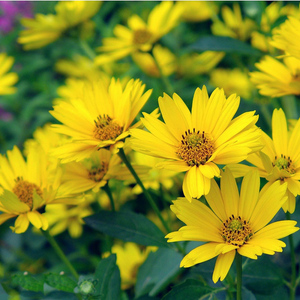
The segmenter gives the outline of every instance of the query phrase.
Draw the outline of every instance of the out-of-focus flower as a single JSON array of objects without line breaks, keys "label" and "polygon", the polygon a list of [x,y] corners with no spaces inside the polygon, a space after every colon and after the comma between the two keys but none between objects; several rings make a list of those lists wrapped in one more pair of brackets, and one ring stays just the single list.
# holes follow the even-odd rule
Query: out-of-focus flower
[{"label": "out-of-focus flower", "polygon": [[65,162],[69,162],[74,160],[79,161],[90,156],[94,152],[103,147],[113,145],[125,139],[129,134],[129,129],[136,116],[149,98],[152,91],[150,90],[144,93],[145,85],[139,80],[130,80],[124,88],[119,80],[113,78],[108,86],[103,80],[88,82],[85,84],[82,97],[59,102],[50,113],[63,124],[53,125],[55,131],[59,133],[66,134],[72,138],[71,142],[60,147],[55,150],[55,154]]},{"label": "out-of-focus flower", "polygon": [[162,1],[160,4],[156,5],[150,13],[146,24],[138,15],[131,16],[128,20],[128,27],[118,24],[114,29],[114,33],[115,37],[109,37],[102,40],[103,45],[97,49],[105,54],[98,55],[95,60],[96,64],[101,65],[105,63],[123,58],[137,51],[149,52],[153,46],[161,37],[165,35],[177,25],[182,13],[182,9],[171,1]]},{"label": "out-of-focus flower", "polygon": [[[272,122],[272,139],[262,131],[261,137],[261,141],[264,147],[261,151],[250,155],[247,160],[259,170],[260,176],[265,178],[270,182],[265,185],[270,186],[273,182],[277,181],[281,184],[287,183],[287,189],[286,196],[288,196],[288,201],[284,203],[283,207],[284,211],[294,212],[295,208],[295,197],[300,194],[300,118],[288,131],[286,118],[282,109],[275,109],[273,113]],[[241,165],[234,165],[236,164],[228,166],[236,177],[242,176],[254,167],[239,164]]]},{"label": "out-of-focus flower", "polygon": [[146,74],[152,77],[160,77],[162,71],[163,76],[168,76],[175,72],[177,65],[176,61],[177,59],[175,55],[168,49],[159,45],[153,46],[153,57],[150,53],[142,52],[135,52],[131,55],[134,61],[142,70]]},{"label": "out-of-focus flower", "polygon": [[214,35],[227,36],[244,41],[249,40],[251,33],[256,29],[256,23],[252,20],[248,18],[243,19],[240,7],[238,3],[233,3],[233,10],[227,6],[223,6],[221,10],[222,17],[224,22],[218,20],[214,20],[211,29]]},{"label": "out-of-focus flower", "polygon": [[260,182],[258,172],[249,172],[244,178],[242,184],[240,194],[234,178],[228,169],[221,176],[221,189],[214,180],[210,192],[206,197],[209,207],[197,200],[193,200],[190,204],[186,199],[182,198],[173,202],[171,208],[178,218],[187,224],[175,232],[169,233],[166,237],[168,242],[187,241],[200,241],[206,243],[190,251],[182,260],[180,266],[186,268],[211,259],[218,256],[215,266],[212,278],[215,284],[218,280],[224,280],[229,271],[237,251],[241,255],[249,258],[254,259],[263,254],[273,255],[277,252],[282,252],[282,248],[287,245],[279,240],[299,230],[295,221],[286,220],[269,223],[279,210],[288,197],[285,196],[286,184],[281,185],[277,182],[259,192]]},{"label": "out-of-focus flower", "polygon": [[285,57],[282,62],[270,56],[266,56],[259,62],[254,65],[261,71],[255,71],[250,73],[250,79],[256,86],[259,90],[259,93],[266,96],[276,97],[280,97],[284,95],[291,95],[289,94],[300,95],[300,60],[293,57]]},{"label": "out-of-focus flower", "polygon": [[8,57],[6,53],[0,53],[0,95],[11,94],[15,93],[16,92],[16,88],[12,86],[18,81],[18,76],[16,73],[12,72],[8,73],[8,72],[11,68],[14,62],[14,58],[9,56]]},{"label": "out-of-focus flower", "polygon": [[226,53],[222,52],[210,51],[206,51],[200,54],[196,53],[184,55],[179,58],[178,66],[178,70],[177,71],[180,76],[188,77],[192,77],[196,75],[207,73],[212,69],[222,60]]},{"label": "out-of-focus flower", "polygon": [[33,16],[32,9],[33,11],[32,4],[32,3],[28,1],[1,1],[0,4],[0,29],[3,33],[7,33],[13,30],[13,28],[16,22],[21,16],[25,17],[30,18]]},{"label": "out-of-focus flower", "polygon": [[260,134],[255,126],[258,116],[254,116],[254,112],[247,112],[232,120],[239,106],[240,100],[235,94],[226,98],[222,89],[216,89],[209,98],[205,85],[202,90],[197,88],[194,95],[191,113],[183,100],[177,94],[173,93],[173,99],[166,94],[158,99],[164,122],[159,120],[148,114],[144,113],[143,124],[149,131],[138,129],[130,129],[131,136],[129,140],[133,149],[148,155],[165,158],[158,166],[178,172],[186,172],[183,183],[183,192],[188,199],[201,197],[209,192],[211,179],[215,176],[220,177],[219,164],[224,165],[234,161],[239,162],[245,159],[251,153],[261,148],[259,141]]},{"label": "out-of-focus flower", "polygon": [[18,40],[19,43],[24,45],[24,50],[29,50],[41,48],[51,43],[60,38],[65,31],[69,29],[85,22],[88,22],[90,18],[96,14],[100,8],[102,2],[98,1],[60,1],[55,7],[56,13],[55,15],[51,14],[45,15],[41,14],[37,14],[34,19],[28,18],[23,18],[21,22],[25,29],[20,32]]},{"label": "out-of-focus flower", "polygon": [[183,11],[182,15],[182,19],[187,22],[200,22],[205,21],[211,19],[214,15],[218,13],[218,7],[214,2],[210,1],[176,1],[176,5],[180,6],[181,7]]},{"label": "out-of-focus flower", "polygon": [[[116,264],[118,265],[120,271],[121,281],[121,288],[124,290],[129,288],[135,284],[138,270],[141,264],[145,261],[149,254],[151,250],[154,250],[154,247],[148,247],[143,250],[135,243],[127,242],[122,245],[116,244],[113,245],[111,251],[112,253],[116,254],[117,258]],[[103,257],[108,257],[110,253],[104,253]]]},{"label": "out-of-focus flower", "polygon": [[250,81],[248,74],[239,69],[213,69],[210,74],[210,83],[215,87],[223,87],[225,94],[233,94],[235,93],[246,99],[250,99],[252,90],[255,88]]}]

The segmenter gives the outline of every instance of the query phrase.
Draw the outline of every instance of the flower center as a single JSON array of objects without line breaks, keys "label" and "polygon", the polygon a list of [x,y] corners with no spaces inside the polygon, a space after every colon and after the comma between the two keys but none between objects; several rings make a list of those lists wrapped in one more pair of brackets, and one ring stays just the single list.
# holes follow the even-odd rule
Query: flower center
[{"label": "flower center", "polygon": [[136,44],[141,45],[147,43],[151,39],[152,35],[148,30],[144,29],[139,29],[134,31],[133,39],[133,43]]},{"label": "flower center", "polygon": [[233,214],[231,217],[224,222],[221,231],[221,235],[224,240],[227,244],[235,245],[236,246],[241,246],[247,242],[253,235],[253,233],[249,224],[246,220],[242,220],[240,216],[235,218]]},{"label": "flower center", "polygon": [[95,124],[94,133],[94,137],[102,141],[109,140],[113,140],[122,133],[123,129],[124,128],[120,126],[115,122],[107,115],[103,114],[105,115],[99,115],[95,121],[94,119]]},{"label": "flower center", "polygon": [[36,184],[26,181],[19,177],[17,177],[15,186],[14,187],[12,190],[14,194],[18,197],[20,201],[26,204],[31,208],[32,208],[33,204],[33,196],[34,190],[41,198],[43,194],[41,190]]},{"label": "flower center", "polygon": [[190,166],[195,166],[193,165],[199,166],[200,164],[204,165],[207,162],[214,152],[214,144],[212,138],[209,137],[207,133],[198,131],[196,132],[195,128],[193,128],[193,133],[189,130],[185,132],[185,133],[182,137],[181,143],[177,151],[177,155],[182,159]]},{"label": "flower center", "polygon": [[277,166],[279,170],[284,170],[291,174],[291,175],[296,173],[294,165],[291,160],[290,157],[285,158],[287,157],[285,155],[281,154],[281,155],[278,159],[276,155],[273,163],[272,164],[273,166]]},{"label": "flower center", "polygon": [[88,178],[96,182],[100,182],[107,172],[108,168],[108,164],[104,162],[101,162],[101,166],[95,166],[90,169],[88,176]]}]

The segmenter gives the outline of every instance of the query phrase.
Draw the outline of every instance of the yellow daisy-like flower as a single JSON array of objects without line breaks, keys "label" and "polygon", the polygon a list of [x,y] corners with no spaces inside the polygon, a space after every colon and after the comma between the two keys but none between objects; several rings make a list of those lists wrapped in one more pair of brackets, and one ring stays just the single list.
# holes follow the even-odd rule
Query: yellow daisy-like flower
[{"label": "yellow daisy-like flower", "polygon": [[55,7],[56,15],[50,14],[46,15],[40,14],[36,14],[35,19],[27,18],[21,19],[21,23],[26,29],[20,32],[18,40],[19,43],[24,45],[24,50],[29,50],[41,48],[59,39],[66,30],[86,21],[96,14],[103,2],[97,1],[60,1]]},{"label": "yellow daisy-like flower", "polygon": [[212,278],[215,283],[219,280],[224,280],[231,266],[237,252],[241,255],[249,258],[254,259],[263,254],[273,255],[277,252],[282,252],[282,248],[286,246],[285,243],[279,240],[299,230],[296,226],[296,221],[279,221],[268,224],[278,211],[286,200],[285,194],[286,188],[286,184],[281,185],[277,182],[259,192],[260,182],[258,172],[249,172],[244,178],[242,184],[240,194],[234,178],[228,169],[222,174],[221,181],[221,189],[214,180],[210,192],[206,197],[209,207],[198,200],[194,200],[190,203],[184,198],[174,201],[171,209],[186,225],[175,232],[169,233],[166,237],[168,242],[187,241],[198,241],[206,243],[194,249],[185,256],[181,262],[180,267],[190,267],[194,265],[211,259],[218,256],[215,266]]},{"label": "yellow daisy-like flower", "polygon": [[283,59],[283,63],[269,56],[265,56],[260,62],[254,65],[261,71],[255,71],[250,73],[250,79],[256,86],[259,90],[259,93],[262,95],[274,97],[279,97],[292,94],[296,95],[300,95],[300,80],[299,76],[300,72],[300,60],[293,57],[287,57]]},{"label": "yellow daisy-like flower", "polygon": [[160,4],[156,5],[150,13],[148,17],[147,23],[137,15],[131,16],[128,20],[128,27],[118,24],[114,29],[114,37],[105,38],[102,40],[103,46],[99,47],[98,50],[107,53],[96,57],[95,62],[99,65],[113,60],[117,60],[137,51],[147,52],[151,50],[154,43],[158,41],[161,37],[165,35],[177,25],[183,9],[171,1],[162,1]]},{"label": "yellow daisy-like flower", "polygon": [[47,220],[40,211],[45,205],[57,203],[73,203],[73,199],[69,200],[59,190],[60,185],[61,169],[57,167],[54,174],[53,169],[49,167],[48,160],[42,148],[37,145],[38,144],[28,144],[27,155],[27,160],[24,159],[19,149],[15,146],[12,151],[7,151],[7,157],[0,155],[0,183],[1,187],[0,202],[0,209],[3,213],[0,216],[0,224],[11,218],[17,217],[13,231],[17,233],[22,233],[26,231],[30,223],[36,227],[45,230],[49,227]]},{"label": "yellow daisy-like flower", "polygon": [[16,88],[12,86],[18,81],[18,76],[17,74],[13,72],[9,73],[8,72],[11,68],[14,62],[14,58],[13,57],[9,57],[6,53],[0,53],[0,95],[11,94],[15,93],[16,92]]},{"label": "yellow daisy-like flower", "polygon": [[125,139],[129,134],[128,130],[137,115],[148,99],[152,91],[150,90],[144,93],[145,85],[139,80],[130,80],[124,88],[119,80],[113,78],[107,87],[107,83],[101,80],[86,83],[83,90],[82,97],[59,102],[50,113],[63,124],[53,125],[55,131],[72,137],[72,142],[62,146],[55,150],[53,154],[62,159],[62,162],[68,162],[74,160],[79,161],[90,156],[94,152],[100,148],[109,146]]},{"label": "yellow daisy-like flower", "polygon": [[[282,109],[275,109],[272,118],[272,140],[267,134],[262,132],[261,137],[261,141],[264,147],[261,151],[250,155],[247,160],[259,170],[260,176],[265,178],[269,181],[268,186],[277,181],[282,184],[287,182],[287,191],[288,201],[284,203],[283,207],[284,211],[294,212],[295,208],[295,197],[300,194],[300,118],[290,130],[288,130],[286,117]],[[253,167],[242,165],[229,165],[228,167],[230,168],[235,176],[242,176]]]},{"label": "yellow daisy-like flower", "polygon": [[174,92],[173,99],[166,94],[158,99],[161,112],[165,123],[145,113],[142,122],[150,132],[139,129],[132,129],[130,142],[133,149],[142,153],[167,159],[166,161],[159,164],[158,166],[180,172],[186,172],[183,184],[183,191],[186,197],[199,198],[209,192],[211,179],[215,176],[220,176],[220,171],[217,164],[225,165],[234,161],[237,163],[247,158],[250,153],[257,150],[261,147],[258,141],[260,134],[255,126],[258,116],[254,116],[254,111],[245,113],[232,120],[239,106],[240,100],[235,94],[226,98],[223,90],[216,89],[209,98],[205,85],[202,90],[197,88],[194,95],[191,113],[181,98]]},{"label": "yellow daisy-like flower", "polygon": [[240,7],[238,3],[233,3],[233,11],[227,6],[223,6],[221,11],[222,17],[224,22],[219,20],[215,20],[212,25],[211,29],[214,35],[227,36],[244,41],[246,41],[250,36],[252,32],[256,27],[256,23],[252,20],[247,18],[243,19]]}]

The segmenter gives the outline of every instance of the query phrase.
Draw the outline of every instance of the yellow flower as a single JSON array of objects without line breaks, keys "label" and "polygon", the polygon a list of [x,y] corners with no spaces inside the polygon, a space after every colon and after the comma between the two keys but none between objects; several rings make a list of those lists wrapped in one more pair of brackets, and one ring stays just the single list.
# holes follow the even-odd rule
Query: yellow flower
[{"label": "yellow flower", "polygon": [[128,130],[135,118],[150,96],[151,90],[143,94],[145,87],[140,80],[130,80],[124,88],[119,80],[113,78],[108,86],[103,80],[87,82],[83,90],[82,97],[59,102],[50,113],[63,124],[53,125],[55,131],[69,136],[73,139],[71,142],[58,148],[54,151],[54,155],[62,158],[62,162],[79,161],[90,156],[94,152],[100,148],[109,146],[125,139],[129,134]]},{"label": "yellow flower", "polygon": [[231,266],[237,251],[241,255],[249,258],[254,259],[263,254],[273,255],[277,252],[282,252],[282,248],[286,246],[285,243],[279,240],[299,230],[296,226],[296,221],[278,221],[267,225],[272,219],[286,200],[285,194],[286,188],[286,184],[281,185],[277,182],[259,192],[260,182],[258,172],[249,172],[244,178],[242,184],[240,194],[234,178],[228,169],[222,175],[220,189],[214,180],[210,192],[206,197],[209,207],[198,200],[193,200],[190,204],[186,199],[182,198],[173,202],[171,209],[186,225],[175,232],[169,233],[166,237],[168,242],[185,241],[198,241],[206,243],[194,249],[185,256],[181,262],[180,266],[186,268],[211,259],[218,256],[215,266],[212,278],[215,284],[218,280],[224,280]]},{"label": "yellow flower", "polygon": [[202,90],[197,88],[194,95],[191,113],[186,105],[178,95],[174,93],[173,99],[166,94],[158,99],[161,112],[165,123],[145,113],[142,122],[150,132],[139,129],[132,129],[130,142],[133,149],[142,153],[167,159],[166,161],[159,164],[158,166],[179,172],[186,172],[183,184],[183,191],[186,197],[199,198],[209,192],[211,179],[221,174],[217,163],[222,165],[243,160],[252,152],[260,149],[259,138],[259,132],[255,126],[258,116],[254,116],[254,112],[247,112],[232,120],[239,106],[240,98],[235,95],[226,98],[223,90],[216,89],[209,98],[205,85]]},{"label": "yellow flower", "polygon": [[238,3],[233,3],[233,11],[227,6],[223,6],[221,12],[224,23],[219,20],[215,20],[212,25],[211,29],[214,35],[228,36],[239,40],[246,41],[250,36],[252,32],[256,27],[256,23],[252,20],[247,18],[243,19],[240,7]]},{"label": "yellow flower", "polygon": [[[260,175],[268,180],[267,186],[271,185],[273,182],[277,181],[282,184],[287,182],[287,191],[288,201],[284,203],[283,207],[284,211],[294,212],[295,208],[295,197],[300,194],[300,118],[288,131],[286,118],[282,109],[275,109],[272,118],[272,140],[266,133],[262,132],[261,139],[262,144],[266,146],[259,152],[249,155],[247,159],[251,164],[258,168]],[[241,165],[229,165],[228,167],[230,168],[235,176],[241,176],[252,167]]]},{"label": "yellow flower", "polygon": [[12,57],[7,56],[6,53],[0,53],[0,95],[11,94],[15,93],[16,92],[16,88],[12,86],[18,81],[18,76],[17,74],[12,72],[8,74],[8,72],[11,68],[14,62],[14,58]]},{"label": "yellow flower", "polygon": [[[175,72],[177,66],[176,61],[176,57],[171,51],[166,48],[159,45],[153,46],[153,57],[150,53],[138,52],[134,52],[132,55],[133,60],[142,70],[146,74],[153,77],[161,77],[160,69],[164,76],[168,76]],[[157,62],[159,66],[159,70],[157,66]]]},{"label": "yellow flower", "polygon": [[248,74],[239,69],[213,69],[210,74],[210,82],[214,87],[221,86],[226,94],[231,94],[235,93],[246,99],[250,99],[252,91],[255,87],[250,82]]},{"label": "yellow flower", "polygon": [[200,54],[196,53],[184,55],[179,58],[179,62],[178,71],[179,75],[190,78],[196,75],[207,73],[212,69],[222,60],[226,53],[222,52],[210,51],[206,51]]},{"label": "yellow flower", "polygon": [[265,56],[260,62],[254,65],[261,71],[255,71],[250,73],[250,79],[256,86],[259,90],[259,93],[262,95],[274,97],[279,97],[291,94],[300,95],[300,81],[299,77],[300,71],[300,60],[293,57],[286,57],[283,59],[283,63],[269,56]]},{"label": "yellow flower", "polygon": [[114,29],[114,33],[115,37],[109,37],[102,40],[103,45],[97,49],[106,54],[99,55],[95,60],[96,64],[100,65],[109,61],[121,59],[134,52],[139,51],[147,52],[151,50],[154,43],[158,41],[161,37],[165,35],[177,25],[183,9],[176,5],[174,5],[172,1],[162,1],[160,4],[156,5],[150,13],[146,24],[138,15],[131,16],[128,20],[128,27],[118,24]]},{"label": "yellow flower", "polygon": [[56,15],[50,14],[46,15],[40,14],[36,14],[35,19],[27,18],[21,19],[21,22],[25,29],[19,33],[18,43],[24,44],[24,49],[29,50],[41,48],[51,43],[60,38],[65,31],[80,24],[85,22],[97,13],[101,6],[102,2],[98,1],[60,1],[55,7]]},{"label": "yellow flower", "polygon": [[11,218],[16,217],[15,226],[11,227],[15,233],[22,233],[26,231],[30,222],[37,228],[41,228],[46,231],[48,224],[47,220],[40,211],[45,205],[57,203],[72,203],[73,199],[69,200],[66,196],[61,193],[59,189],[60,185],[61,170],[59,167],[55,169],[55,174],[48,163],[48,158],[43,149],[36,144],[28,144],[27,155],[27,160],[24,159],[19,149],[15,146],[12,151],[7,151],[7,157],[0,155],[0,184],[2,189],[0,197],[0,210],[4,212],[0,216],[0,224]]}]

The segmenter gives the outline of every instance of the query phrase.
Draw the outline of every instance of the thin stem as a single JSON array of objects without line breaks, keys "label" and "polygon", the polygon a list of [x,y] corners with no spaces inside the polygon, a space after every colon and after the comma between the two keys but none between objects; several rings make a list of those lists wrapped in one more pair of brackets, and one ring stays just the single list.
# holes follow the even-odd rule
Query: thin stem
[{"label": "thin stem", "polygon": [[237,300],[241,300],[242,298],[242,257],[237,251],[236,254],[236,258],[235,256],[236,266],[236,276],[237,280],[236,293],[236,298]]},{"label": "thin stem", "polygon": [[[297,287],[296,280],[296,264],[295,249],[294,244],[293,235],[289,235],[288,237],[290,246],[291,262],[291,274],[290,293],[290,300],[294,300],[295,299],[296,285]],[[291,220],[290,213],[288,212],[286,212],[286,218],[287,220]]]},{"label": "thin stem", "polygon": [[56,253],[65,264],[76,279],[77,281],[79,278],[79,276],[77,272],[72,265],[62,250],[58,244],[55,240],[53,236],[50,235],[49,231],[47,231],[41,230],[41,231],[51,245],[54,250]]},{"label": "thin stem", "polygon": [[115,208],[114,201],[111,190],[110,189],[108,183],[106,183],[106,185],[102,187],[102,188],[106,193],[110,201],[112,211],[116,211]]},{"label": "thin stem", "polygon": [[80,40],[80,45],[81,47],[89,58],[92,60],[94,60],[96,56],[95,52],[92,49],[85,40],[81,39]]}]

